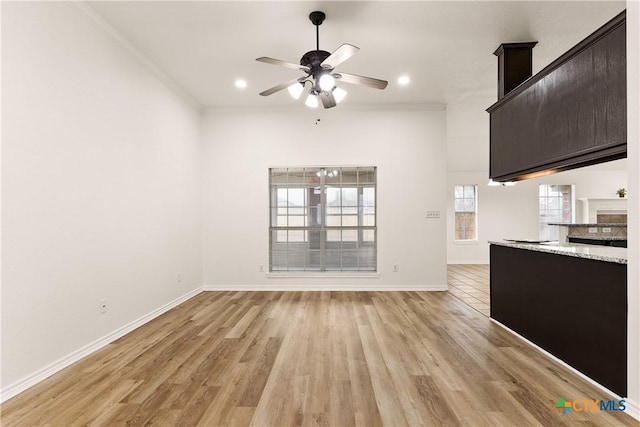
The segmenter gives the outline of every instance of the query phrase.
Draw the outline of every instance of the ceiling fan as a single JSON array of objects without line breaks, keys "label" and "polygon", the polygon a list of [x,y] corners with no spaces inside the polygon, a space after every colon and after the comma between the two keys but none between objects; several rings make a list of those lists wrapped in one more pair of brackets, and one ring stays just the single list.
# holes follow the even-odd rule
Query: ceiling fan
[{"label": "ceiling fan", "polygon": [[389,82],[383,80],[351,74],[334,72],[335,68],[358,52],[359,48],[350,44],[343,44],[332,53],[319,49],[319,27],[325,19],[326,15],[320,11],[314,11],[309,15],[309,19],[316,27],[316,49],[305,53],[300,60],[300,65],[268,57],[259,57],[256,61],[277,65],[300,70],[304,72],[305,76],[282,83],[260,93],[263,96],[267,96],[287,88],[292,97],[299,99],[307,84],[310,83],[309,95],[304,103],[308,106],[314,108],[318,106],[319,97],[324,108],[333,108],[348,94],[345,90],[336,86],[336,82],[341,82],[365,86],[378,89],[385,89]]}]

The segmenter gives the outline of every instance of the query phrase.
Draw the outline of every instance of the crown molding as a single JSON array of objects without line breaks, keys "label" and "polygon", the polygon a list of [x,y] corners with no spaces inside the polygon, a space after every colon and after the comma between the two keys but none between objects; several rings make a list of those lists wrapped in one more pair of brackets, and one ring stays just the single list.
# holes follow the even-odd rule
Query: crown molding
[{"label": "crown molding", "polygon": [[[448,105],[444,103],[407,103],[403,104],[395,103],[375,103],[373,104],[342,104],[331,110],[336,112],[340,110],[349,111],[445,111]],[[306,112],[312,114],[321,114],[328,111],[322,108],[313,109],[298,103],[290,105],[271,105],[257,106],[253,105],[239,106],[208,106],[203,109],[203,113],[214,113],[227,112],[231,113],[246,112],[281,112],[285,113],[292,112]]]},{"label": "crown molding", "polygon": [[125,37],[111,24],[104,18],[92,7],[84,1],[74,1],[67,4],[72,5],[100,29],[118,46],[134,58],[148,71],[179,97],[199,112],[203,112],[203,105],[200,103],[177,82],[153,62]]}]

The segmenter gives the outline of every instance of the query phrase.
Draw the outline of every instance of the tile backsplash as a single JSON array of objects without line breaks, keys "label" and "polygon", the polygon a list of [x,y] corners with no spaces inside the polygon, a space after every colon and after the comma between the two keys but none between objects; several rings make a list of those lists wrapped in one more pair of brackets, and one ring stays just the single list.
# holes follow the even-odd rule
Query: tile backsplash
[{"label": "tile backsplash", "polygon": [[622,223],[626,224],[627,222],[627,215],[625,214],[597,214],[597,222],[598,224],[603,223]]},{"label": "tile backsplash", "polygon": [[573,224],[569,229],[568,237],[627,237],[627,226],[617,226],[613,227],[606,224],[596,226],[592,225],[578,226]]}]

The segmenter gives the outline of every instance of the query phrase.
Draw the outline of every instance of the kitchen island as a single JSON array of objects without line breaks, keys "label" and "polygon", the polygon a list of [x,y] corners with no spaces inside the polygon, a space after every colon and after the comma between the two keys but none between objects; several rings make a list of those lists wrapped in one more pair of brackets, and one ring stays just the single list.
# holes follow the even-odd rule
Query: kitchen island
[{"label": "kitchen island", "polygon": [[491,318],[550,353],[619,396],[627,396],[627,252],[625,248],[576,244],[542,244],[501,241],[490,241],[490,272]]}]

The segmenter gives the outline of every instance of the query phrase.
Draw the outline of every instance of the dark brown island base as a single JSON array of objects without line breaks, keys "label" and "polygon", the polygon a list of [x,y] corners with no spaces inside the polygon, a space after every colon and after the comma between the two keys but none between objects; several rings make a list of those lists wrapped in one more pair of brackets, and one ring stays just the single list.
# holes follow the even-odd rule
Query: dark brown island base
[{"label": "dark brown island base", "polygon": [[621,248],[574,244],[525,244],[506,242],[490,242],[490,284],[491,318],[545,350],[621,397],[627,396],[627,251]]}]

